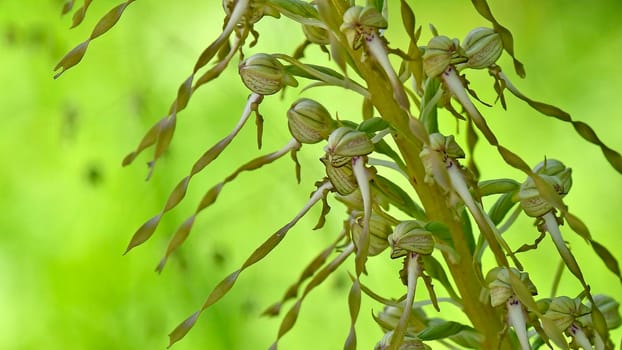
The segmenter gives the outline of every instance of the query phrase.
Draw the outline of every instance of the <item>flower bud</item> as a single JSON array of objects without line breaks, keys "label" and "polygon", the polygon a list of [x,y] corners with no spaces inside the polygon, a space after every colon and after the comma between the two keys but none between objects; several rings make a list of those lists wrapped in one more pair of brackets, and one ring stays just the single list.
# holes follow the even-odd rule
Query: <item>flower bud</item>
[{"label": "flower bud", "polygon": [[[276,18],[280,17],[280,13],[275,9],[265,3],[265,1],[259,0],[250,0],[248,7],[242,21],[246,23],[251,25],[257,23],[263,16],[268,15]],[[232,13],[239,0],[223,0],[222,2],[223,8],[227,16],[230,16]]]},{"label": "flower bud", "polygon": [[346,35],[348,41],[354,48],[361,46],[361,40],[365,39],[365,35],[370,35],[378,29],[383,29],[387,28],[388,24],[386,20],[378,11],[375,7],[371,6],[364,7],[360,6],[352,6],[344,13],[343,20],[340,30]]},{"label": "flower bud", "polygon": [[329,180],[333,185],[335,189],[338,193],[342,195],[346,195],[350,194],[355,191],[358,187],[357,181],[352,168],[352,164],[345,164],[341,166],[337,167],[333,166],[329,160],[328,155],[320,159],[325,166],[327,176]]},{"label": "flower bud", "polygon": [[328,154],[328,158],[330,162],[334,167],[338,167],[342,166],[350,161],[352,157],[359,156],[363,156],[371,153],[374,149],[374,145],[366,133],[347,127],[340,127],[332,132],[329,137],[325,150]]},{"label": "flower bud", "polygon": [[453,135],[445,136],[439,133],[432,133],[429,137],[430,143],[429,147],[433,150],[441,152],[452,158],[465,158],[465,153],[457,143]]},{"label": "flower bud", "polygon": [[[566,167],[560,162],[556,160],[548,159],[543,162],[539,163],[533,170],[545,181],[549,183],[558,194],[563,197],[568,193],[572,185],[571,169]],[[521,186],[518,194],[518,198],[526,214],[533,217],[539,217],[554,209],[553,206],[541,196],[533,179],[530,176]]]},{"label": "flower bud", "polygon": [[[400,345],[397,349],[400,350],[427,350],[432,348],[430,347],[417,338],[412,337],[408,336],[405,336]],[[388,331],[379,342],[375,345],[374,350],[384,350],[389,349],[394,332],[395,331]]]},{"label": "flower bud", "polygon": [[288,127],[293,137],[301,143],[313,144],[328,138],[334,127],[334,122],[326,108],[316,101],[307,98],[303,98],[296,101],[290,108],[287,113],[288,123]]},{"label": "flower bud", "polygon": [[[380,311],[375,319],[385,333],[396,328],[404,311],[404,307],[405,301],[402,301],[394,305],[386,305],[381,312]],[[422,308],[412,308],[409,317],[407,324],[406,331],[407,334],[415,334],[423,330],[427,325],[429,320]]]},{"label": "flower bud", "polygon": [[[369,223],[369,230],[370,238],[368,254],[370,256],[378,255],[388,247],[387,237],[391,232],[391,227],[384,218],[376,214],[372,214]],[[356,245],[363,230],[363,217],[359,216],[355,221],[354,219],[351,225],[352,239],[355,244]]]},{"label": "flower bud", "polygon": [[429,42],[425,50],[423,57],[423,67],[426,74],[430,77],[435,77],[439,75],[451,64],[462,55],[460,55],[461,50],[457,39],[451,39],[445,36],[434,36]]},{"label": "flower bud", "polygon": [[533,295],[537,295],[537,289],[530,279],[528,273],[520,271],[514,268],[495,267],[486,275],[486,280],[490,294],[491,304],[494,307],[504,304],[514,293],[510,278],[510,273],[511,273],[518,277],[532,294]]},{"label": "flower bud", "polygon": [[463,46],[465,54],[468,59],[466,63],[467,67],[475,69],[481,69],[486,68],[494,64],[500,56],[503,50],[503,44],[499,33],[490,28],[479,27],[470,31],[465,38],[463,42]]},{"label": "flower bud", "polygon": [[303,24],[302,27],[303,32],[307,40],[312,43],[320,45],[326,45],[330,44],[328,31],[324,28],[307,24]]},{"label": "flower bud", "polygon": [[553,159],[547,159],[544,161],[539,163],[533,170],[534,172],[539,174],[551,176],[556,178],[555,190],[562,196],[565,196],[569,191],[572,186],[571,168],[566,167],[563,163],[557,160]]},{"label": "flower bud", "polygon": [[[622,319],[620,315],[619,308],[619,304],[616,300],[609,296],[601,294],[596,294],[598,295],[593,295],[593,299],[597,308],[598,308],[603,315],[608,329],[614,329],[622,325]],[[588,307],[591,307],[591,303],[588,302]]]},{"label": "flower bud", "polygon": [[582,324],[589,323],[590,309],[586,306],[582,304],[579,298],[572,299],[565,296],[560,296],[552,299],[551,303],[547,311],[543,316],[551,320],[552,320],[559,330],[565,331],[570,327],[573,322],[578,321]]},{"label": "flower bud", "polygon": [[274,94],[287,85],[297,86],[297,82],[291,76],[287,75],[282,64],[277,59],[270,55],[261,53],[250,56],[239,64],[239,73],[245,86],[255,93],[262,95],[269,95]]},{"label": "flower bud", "polygon": [[427,255],[431,254],[434,248],[434,240],[433,236],[429,231],[425,230],[421,224],[417,221],[412,220],[410,221],[402,221],[396,226],[393,233],[387,238],[392,249],[391,256],[393,259],[401,257],[413,252],[418,254]]}]

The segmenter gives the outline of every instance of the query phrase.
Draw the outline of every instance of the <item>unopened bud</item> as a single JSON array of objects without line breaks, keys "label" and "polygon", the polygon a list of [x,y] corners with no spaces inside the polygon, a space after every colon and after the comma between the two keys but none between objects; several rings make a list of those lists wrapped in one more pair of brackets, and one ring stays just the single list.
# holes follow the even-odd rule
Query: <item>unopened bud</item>
[{"label": "unopened bud", "polygon": [[291,76],[287,75],[282,64],[277,59],[270,55],[261,53],[250,56],[239,64],[239,73],[245,86],[255,93],[262,95],[269,95],[274,94],[280,90],[286,85],[296,86],[297,82]]},{"label": "unopened bud", "polygon": [[316,101],[307,98],[303,98],[296,101],[290,108],[287,113],[288,123],[288,127],[293,137],[301,143],[313,144],[328,138],[334,127],[334,122],[326,108]]},{"label": "unopened bud", "polygon": [[302,25],[303,32],[307,40],[312,43],[320,45],[326,45],[330,44],[328,31],[324,28],[306,24]]},{"label": "unopened bud", "polygon": [[328,155],[330,163],[335,167],[339,167],[342,166],[350,161],[352,157],[363,156],[371,153],[374,149],[374,145],[366,133],[347,127],[340,127],[332,132],[329,137],[325,150]]},{"label": "unopened bud", "polygon": [[[384,251],[388,246],[387,237],[391,232],[391,227],[384,218],[376,214],[372,214],[369,223],[369,232],[370,236],[368,255],[373,256],[377,255]],[[353,242],[357,243],[363,230],[363,217],[359,217],[351,224],[352,236]]]},{"label": "unopened bud", "polygon": [[389,245],[392,247],[391,258],[396,258],[401,257],[413,252],[418,254],[427,255],[431,254],[434,248],[434,240],[433,235],[422,226],[418,221],[411,220],[409,221],[402,221],[396,226],[393,233],[388,237]]},{"label": "unopened bud", "polygon": [[475,69],[481,69],[486,68],[494,64],[500,56],[503,50],[503,44],[499,33],[490,28],[483,27],[479,27],[470,31],[465,38],[463,42],[463,46],[465,54],[468,59],[466,63],[467,67]]},{"label": "unopened bud", "polygon": [[460,53],[461,51],[459,43],[457,39],[451,39],[445,36],[435,36],[430,41],[425,49],[423,57],[423,67],[426,74],[430,77],[435,77],[441,74],[451,64],[461,57]]}]

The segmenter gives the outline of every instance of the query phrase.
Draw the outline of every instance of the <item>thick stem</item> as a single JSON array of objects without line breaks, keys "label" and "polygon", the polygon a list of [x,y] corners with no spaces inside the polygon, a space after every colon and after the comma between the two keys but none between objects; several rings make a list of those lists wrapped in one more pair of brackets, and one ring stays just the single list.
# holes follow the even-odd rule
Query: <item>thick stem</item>
[{"label": "thick stem", "polygon": [[[361,76],[367,83],[367,88],[374,106],[382,117],[389,122],[394,129],[393,137],[405,162],[409,181],[419,197],[429,219],[443,223],[448,227],[455,250],[460,259],[456,262],[446,259],[449,270],[462,299],[464,311],[471,321],[473,325],[484,337],[481,348],[486,349],[500,349],[507,350],[512,349],[510,342],[506,339],[498,336],[504,325],[492,307],[487,303],[482,303],[479,299],[480,292],[483,287],[478,281],[482,281],[483,277],[481,271],[475,269],[472,263],[473,256],[460,221],[456,220],[452,212],[441,199],[444,195],[438,187],[428,185],[424,182],[425,174],[425,169],[419,157],[423,145],[422,140],[427,140],[427,137],[416,136],[410,128],[410,122],[419,120],[410,118],[407,112],[398,104],[393,96],[390,82],[367,62],[360,61],[361,52],[352,50],[346,39],[341,37],[342,47],[348,51]],[[345,10],[331,4],[331,10],[335,11],[342,16]]]}]

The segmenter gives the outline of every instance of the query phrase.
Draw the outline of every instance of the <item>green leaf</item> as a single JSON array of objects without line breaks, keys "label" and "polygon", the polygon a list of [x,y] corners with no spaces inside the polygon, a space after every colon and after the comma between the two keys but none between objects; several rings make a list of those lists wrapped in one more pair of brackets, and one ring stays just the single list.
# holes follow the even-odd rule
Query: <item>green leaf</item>
[{"label": "green leaf", "polygon": [[422,101],[422,107],[419,119],[424,126],[428,133],[434,133],[438,132],[438,120],[437,105],[443,93],[439,79],[427,79],[424,88],[424,95]]},{"label": "green leaf", "polygon": [[417,338],[421,340],[426,341],[441,339],[449,337],[458,333],[464,330],[472,329],[471,327],[452,321],[442,321],[437,324],[432,325],[424,330],[417,334]]},{"label": "green leaf", "polygon": [[489,217],[494,224],[497,225],[502,221],[510,210],[515,206],[517,202],[513,198],[515,192],[509,192],[511,193],[506,193],[500,196],[497,200],[491,207],[488,212]]},{"label": "green leaf", "polygon": [[200,314],[200,310],[194,313],[175,328],[169,335],[169,344],[166,348],[170,348],[173,344],[182,339],[195,324]]},{"label": "green leaf", "polygon": [[344,262],[349,255],[351,255],[354,249],[354,246],[352,243],[340,254],[314,276],[306,287],[302,295],[288,312],[282,322],[278,333],[277,338],[270,348],[271,349],[276,349],[278,341],[292,328],[296,321],[299,314],[301,304],[309,293],[318,286]]},{"label": "green leaf", "polygon": [[173,136],[175,130],[177,118],[175,113],[168,118],[165,123],[162,124],[158,134],[158,138],[156,143],[153,161],[151,162],[155,163],[167,149]]},{"label": "green leaf", "polygon": [[534,313],[539,316],[541,316],[539,309],[532,295],[532,293],[522,280],[521,281],[520,277],[513,273],[508,273],[510,280],[510,284],[512,289],[523,306],[524,306],[530,311]]},{"label": "green leaf", "polygon": [[587,141],[600,147],[603,154],[612,167],[622,174],[622,155],[605,145],[596,134],[594,130],[587,124],[583,122],[574,121],[568,113],[554,106],[544,103],[532,100],[523,94],[516,88],[499,68],[490,72],[498,79],[502,80],[505,84],[505,86],[513,95],[529,104],[533,108],[543,114],[571,124],[577,133]]},{"label": "green leaf", "polygon": [[462,225],[464,236],[465,240],[466,239],[469,250],[472,254],[475,250],[476,245],[475,243],[475,239],[473,233],[472,226],[469,215],[466,209],[464,210],[463,210],[461,214],[462,218]]},{"label": "green leaf", "polygon": [[299,0],[270,0],[267,4],[277,10],[284,15],[302,24],[315,25],[322,26],[322,23],[319,18],[320,18],[318,11],[311,3]]},{"label": "green leaf", "polygon": [[100,36],[105,33],[110,29],[117,23],[124,11],[126,7],[135,0],[129,0],[124,3],[120,4],[112,9],[101,18],[96,25],[93,30],[91,34],[90,39],[92,40]]},{"label": "green leaf", "polygon": [[313,228],[314,231],[323,227],[326,221],[326,217],[330,211],[331,209],[330,205],[329,205],[326,197],[322,198],[322,209],[317,223]]},{"label": "green leaf", "polygon": [[447,243],[454,247],[454,246],[449,229],[446,225],[440,222],[430,221],[424,228],[434,234],[434,236],[442,241]]},{"label": "green leaf", "polygon": [[[74,28],[81,24],[91,3],[92,3],[92,0],[84,0],[83,5],[75,11],[73,16],[72,19],[72,23],[71,28]],[[64,8],[63,9],[63,13],[65,13],[69,11],[73,6],[74,1],[72,0],[66,3]]]},{"label": "green leaf", "polygon": [[61,12],[61,15],[64,15],[71,11],[71,10],[73,7],[75,1],[73,0],[67,0],[63,5]]},{"label": "green leaf", "polygon": [[578,234],[587,241],[591,241],[591,235],[587,227],[579,218],[568,212],[564,212],[564,218],[570,227]]},{"label": "green leaf", "polygon": [[361,302],[361,292],[360,283],[357,277],[353,283],[348,296],[348,303],[351,322],[350,330],[344,346],[344,350],[356,350],[356,346],[357,342],[356,333],[355,327],[358,316],[360,310]]},{"label": "green leaf", "polygon": [[616,259],[606,247],[594,240],[590,240],[592,247],[596,253],[601,259],[605,264],[609,270],[615,274],[618,278],[621,283],[622,281],[622,277],[621,272],[618,261]]},{"label": "green leaf", "polygon": [[412,217],[422,220],[426,220],[427,218],[423,209],[417,204],[411,198],[402,188],[381,175],[375,174],[372,185],[389,200],[390,203]]},{"label": "green leaf", "polygon": [[283,54],[273,54],[274,57],[284,60],[292,64],[284,66],[286,72],[291,75],[303,77],[308,79],[319,80],[329,85],[341,87],[354,91],[365,97],[369,97],[369,92],[362,86],[358,83],[350,79],[327,67],[309,64],[305,64],[294,58]]},{"label": "green leaf", "polygon": [[137,246],[143,243],[150,238],[153,234],[161,218],[162,214],[160,213],[153,217],[143,224],[134,234],[129,243],[124,255],[128,253],[132,249]]},{"label": "green leaf", "polygon": [[167,212],[176,206],[185,197],[190,179],[190,176],[186,176],[179,182],[170,194],[164,207],[163,212]]},{"label": "green leaf", "polygon": [[461,298],[457,294],[453,288],[447,274],[440,263],[433,256],[429,255],[425,255],[421,257],[423,263],[425,272],[431,277],[439,281],[447,291],[451,298],[458,302],[461,302]]},{"label": "green leaf", "polygon": [[[416,23],[415,15],[413,11],[405,0],[400,0],[400,11],[403,25],[406,32],[410,39],[411,43],[416,43],[417,39],[415,35],[415,31]],[[383,11],[380,7],[379,12]]]},{"label": "green leaf", "polygon": [[553,343],[561,349],[568,350],[568,344],[564,335],[563,334],[552,320],[546,317],[541,317],[540,320],[542,324],[542,328],[543,328],[546,334]]},{"label": "green leaf", "polygon": [[398,153],[394,151],[388,143],[384,140],[381,140],[375,144],[375,152],[386,155],[390,158],[397,164],[400,169],[405,170],[406,166]]},{"label": "green leaf", "polygon": [[[113,27],[118,21],[127,6],[136,0],[127,0],[127,1],[116,6],[103,16],[97,23],[88,39],[83,42],[67,53],[55,67],[54,72],[62,67],[62,70],[54,76],[54,79],[58,78],[66,71],[80,62],[85,54],[88,46],[91,41],[103,34]],[[84,5],[74,13],[72,28],[80,24],[84,17],[91,0],[85,0]]]},{"label": "green leaf", "polygon": [[65,71],[79,63],[85,55],[88,45],[90,41],[86,40],[67,53],[57,64],[54,68],[54,72],[61,68],[61,71],[54,75],[54,79],[56,79],[62,75]]},{"label": "green leaf", "polygon": [[327,247],[308,264],[303,271],[296,282],[291,285],[286,291],[280,301],[274,304],[265,310],[261,315],[268,316],[274,316],[278,315],[283,304],[287,301],[296,297],[300,287],[305,281],[313,276],[319,269],[323,267],[327,259],[335,249],[337,245],[345,236],[345,234],[341,234],[335,242]]},{"label": "green leaf", "polygon": [[373,133],[388,128],[389,126],[388,122],[382,118],[378,117],[372,117],[372,118],[365,120],[360,124],[359,125],[357,129],[364,132],[369,133]]},{"label": "green leaf", "polygon": [[159,130],[160,130],[160,125],[166,121],[169,117],[164,117],[154,124],[143,137],[137,148],[132,152],[127,155],[123,160],[122,165],[126,166],[132,163],[135,158],[144,150],[155,143],[157,139]]},{"label": "green leaf", "polygon": [[502,178],[503,179],[486,180],[478,183],[479,193],[482,196],[486,196],[494,194],[499,194],[513,192],[520,188],[520,183],[512,179]]},{"label": "green leaf", "polygon": [[165,254],[156,268],[156,272],[161,273],[164,267],[169,256],[185,241],[188,236],[195,221],[196,216],[193,215],[187,219],[177,230],[170,241]]}]

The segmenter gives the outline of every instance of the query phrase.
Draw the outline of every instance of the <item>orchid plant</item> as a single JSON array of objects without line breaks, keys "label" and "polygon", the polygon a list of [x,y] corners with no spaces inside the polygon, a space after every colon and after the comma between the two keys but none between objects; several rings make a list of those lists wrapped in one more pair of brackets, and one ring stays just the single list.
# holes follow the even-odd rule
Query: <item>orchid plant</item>
[{"label": "orchid plant", "polygon": [[[262,116],[258,109],[263,100],[281,94],[291,138],[282,148],[246,162],[204,194],[194,213],[179,226],[156,270],[161,271],[172,254],[187,240],[198,214],[210,207],[218,198],[224,186],[234,181],[240,173],[260,168],[291,154],[298,182],[302,172],[296,156],[308,143],[324,145],[316,166],[325,168],[325,177],[318,178],[310,198],[297,215],[265,240],[238,268],[215,286],[202,305],[170,332],[170,346],[182,339],[194,326],[200,315],[225,296],[245,270],[268,256],[315,204],[323,206],[316,229],[323,226],[330,211],[328,200],[336,200],[346,208],[343,228],[309,265],[280,301],[266,310],[267,315],[278,317],[286,303],[294,301],[284,316],[271,349],[276,349],[280,339],[294,327],[305,298],[343,264],[353,264],[348,299],[351,324],[342,348],[356,349],[361,297],[366,296],[381,304],[374,318],[384,333],[375,349],[427,349],[432,344],[475,349],[536,349],[542,346],[579,349],[614,349],[608,331],[622,324],[616,299],[591,289],[589,281],[564,240],[563,223],[586,240],[619,281],[621,277],[618,263],[610,252],[598,242],[562,200],[572,187],[572,171],[560,160],[547,158],[530,167],[519,155],[502,145],[478,108],[481,102],[466,77],[475,70],[486,70],[493,79],[496,96],[505,109],[507,92],[530,105],[537,112],[571,124],[581,137],[601,148],[612,168],[622,173],[622,156],[599,140],[592,128],[557,107],[531,99],[520,92],[497,63],[504,52],[512,58],[516,75],[525,78],[525,69],[515,56],[512,33],[496,20],[485,0],[472,0],[474,8],[490,25],[463,33],[463,40],[440,34],[432,25],[430,40],[423,40],[422,28],[416,24],[414,10],[406,0],[399,0],[399,12],[390,14],[387,0],[222,0],[224,22],[221,34],[202,52],[187,79],[181,83],[167,115],[152,126],[122,164],[129,165],[144,151],[154,148],[149,165],[151,173],[173,139],[178,113],[184,110],[196,90],[206,84],[217,84],[227,67],[237,65],[240,80],[250,91],[236,127],[194,162],[190,172],[172,190],[162,210],[139,227],[130,240],[126,253],[150,239],[165,214],[183,201],[192,178],[223,153],[253,114],[256,122],[258,148],[262,146]],[[583,287],[573,295],[542,298],[520,260],[520,252],[537,248],[548,231],[562,262]],[[261,37],[254,25],[267,16],[296,23],[305,42],[292,54],[261,52],[246,56],[245,48],[261,47]],[[402,259],[404,268],[398,273],[404,286],[404,295],[382,296],[363,283],[368,259]],[[361,102],[361,117],[351,121],[332,114],[320,101],[304,97],[291,100],[286,90],[296,89],[301,93],[312,88],[345,89]],[[481,179],[472,154],[480,134],[507,165],[524,173],[523,179]],[[111,29],[135,0],[126,0],[103,16],[87,39],[66,54],[56,66],[56,78],[81,61],[90,43]],[[535,243],[513,248],[503,237],[522,212],[533,218],[541,235]],[[467,143],[460,146],[457,135],[443,135],[439,128],[441,108],[449,111],[467,132]],[[470,324],[434,317],[428,305],[439,311],[445,301],[460,307]],[[384,33],[389,26],[400,28],[409,40],[405,47],[393,47]],[[327,55],[306,60],[305,48],[317,44]],[[91,1],[87,1],[73,13],[74,26],[80,25]],[[429,297],[418,301],[415,292],[421,279]],[[447,290],[448,298],[438,298],[433,280]],[[484,266],[482,256],[487,250],[494,258],[494,266]],[[62,13],[72,12],[74,0],[67,0]],[[482,198],[498,196],[487,209]],[[403,177],[408,186],[397,185],[393,176]]]}]

